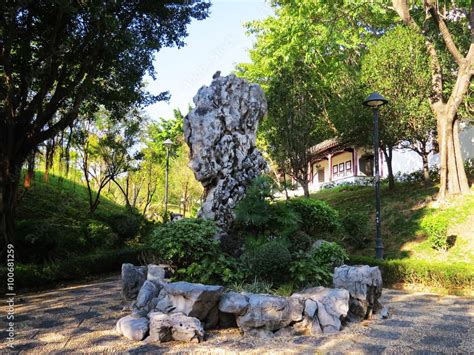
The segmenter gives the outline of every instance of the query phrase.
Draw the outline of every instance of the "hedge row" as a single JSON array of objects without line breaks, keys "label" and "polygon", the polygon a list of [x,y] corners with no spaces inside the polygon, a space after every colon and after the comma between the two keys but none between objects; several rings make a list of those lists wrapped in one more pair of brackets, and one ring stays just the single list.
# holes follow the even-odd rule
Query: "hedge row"
[{"label": "hedge row", "polygon": [[383,281],[385,287],[399,283],[414,284],[437,288],[443,288],[447,290],[466,289],[474,289],[474,266],[464,263],[451,263],[409,259],[379,260],[369,257],[355,256],[351,256],[348,264],[367,264],[373,266],[379,266],[382,272]]},{"label": "hedge row", "polygon": [[[110,250],[88,255],[80,256],[56,262],[41,265],[33,264],[16,264],[15,268],[14,283],[15,291],[35,289],[53,285],[63,281],[69,281],[100,274],[120,271],[122,263],[131,263],[138,264],[141,249],[135,248],[125,248],[127,249]],[[1,280],[7,280],[7,269],[4,267],[0,267],[0,274]],[[0,287],[0,292],[4,293],[6,290],[6,281],[3,281]]]}]

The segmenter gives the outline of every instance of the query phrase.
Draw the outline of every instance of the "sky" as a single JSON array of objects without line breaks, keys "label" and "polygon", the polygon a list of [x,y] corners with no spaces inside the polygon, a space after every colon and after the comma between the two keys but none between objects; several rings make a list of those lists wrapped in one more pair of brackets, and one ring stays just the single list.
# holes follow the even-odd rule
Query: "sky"
[{"label": "sky", "polygon": [[220,70],[222,76],[230,74],[234,69],[236,64],[249,61],[248,51],[252,46],[255,39],[246,35],[243,24],[249,21],[261,19],[273,14],[271,7],[263,0],[213,0],[210,12],[210,16],[204,20],[198,21],[193,20],[188,27],[189,36],[185,38],[186,45],[181,48],[164,48],[156,55],[154,63],[156,74],[156,81],[150,77],[144,78],[147,85],[146,89],[154,95],[164,91],[169,91],[171,95],[169,103],[161,102],[148,106],[145,110],[151,118],[155,120],[161,117],[168,118],[173,117],[173,109],[179,108],[183,113],[187,113],[187,109],[198,89],[204,85],[209,85],[215,72]]}]

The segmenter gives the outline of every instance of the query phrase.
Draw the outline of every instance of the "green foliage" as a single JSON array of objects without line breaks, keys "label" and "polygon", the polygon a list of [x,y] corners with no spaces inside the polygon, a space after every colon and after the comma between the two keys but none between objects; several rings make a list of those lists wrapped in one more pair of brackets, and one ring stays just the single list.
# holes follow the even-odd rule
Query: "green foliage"
[{"label": "green foliage", "polygon": [[311,237],[306,233],[303,231],[298,231],[294,233],[289,237],[289,244],[290,242],[289,250],[293,253],[300,251],[308,251],[312,245],[313,241]]},{"label": "green foliage", "polygon": [[151,234],[148,243],[155,252],[163,261],[167,262],[176,269],[176,279],[202,283],[222,283],[227,284],[241,282],[247,275],[246,271],[238,260],[223,253],[220,248],[220,241],[213,239],[218,229],[212,221],[200,219],[183,219],[177,221],[159,225]]},{"label": "green foliage", "polygon": [[428,236],[428,240],[432,247],[437,250],[441,250],[445,251],[449,248],[448,237],[448,227],[449,221],[444,215],[440,214],[433,214],[424,217],[420,225],[422,229],[426,232]]},{"label": "green foliage", "polygon": [[472,264],[459,262],[455,263],[429,260],[407,259],[379,260],[368,257],[356,256],[350,257],[350,265],[356,265],[365,264],[373,266],[378,266],[381,268],[384,287],[389,287],[400,283],[445,289],[450,293],[455,293],[463,290],[472,291],[474,288],[474,268]]},{"label": "green foliage", "polygon": [[292,258],[288,248],[279,241],[270,241],[253,250],[247,251],[245,258],[250,271],[253,275],[261,278],[265,280],[276,281],[283,281],[288,276],[287,272],[291,262]]},{"label": "green foliage", "polygon": [[332,271],[329,265],[322,262],[310,252],[305,252],[299,251],[294,254],[294,258],[289,268],[290,274],[296,285],[303,286],[328,285],[332,277]]},{"label": "green foliage", "polygon": [[97,247],[99,246],[107,248],[115,246],[118,240],[117,234],[113,232],[112,228],[108,225],[106,223],[94,220],[89,220],[85,227],[85,231],[88,241],[93,245]]},{"label": "green foliage", "polygon": [[436,127],[436,120],[430,106],[429,100],[432,90],[430,62],[425,43],[425,38],[409,27],[400,25],[386,32],[369,50],[368,54],[363,58],[361,70],[361,82],[366,88],[366,93],[376,91],[381,93],[390,100],[390,104],[383,108],[382,116],[388,118],[380,120],[380,137],[383,147],[393,147],[402,142],[411,142],[407,147],[419,153],[429,153],[425,145],[430,140]]},{"label": "green foliage", "polygon": [[314,199],[298,198],[287,201],[289,207],[301,216],[302,230],[313,237],[319,236],[323,236],[326,234],[331,234],[337,232],[340,227],[339,216],[337,211],[326,203],[326,202]]},{"label": "green foliage", "polygon": [[127,212],[125,213],[117,214],[106,217],[114,233],[118,235],[120,241],[124,242],[133,238],[136,237],[140,230],[141,224],[143,220],[143,217],[139,215]]},{"label": "green foliage", "polygon": [[293,211],[282,204],[269,202],[271,201],[276,190],[276,186],[271,178],[265,176],[261,176],[254,179],[248,189],[245,197],[237,205],[235,209],[237,227],[242,228],[252,235],[265,237],[274,236],[286,237],[292,234],[298,229],[300,220],[299,216]]},{"label": "green foliage", "polygon": [[324,242],[313,251],[313,257],[321,264],[326,265],[330,265],[334,267],[342,265],[348,259],[348,255],[344,248],[338,244],[334,242]]},{"label": "green foliage", "polygon": [[354,211],[349,212],[351,213],[343,214],[341,220],[341,224],[343,228],[345,233],[345,237],[350,243],[359,248],[365,246],[369,238],[368,239],[370,232],[369,221],[367,213]]},{"label": "green foliage", "polygon": [[201,219],[183,219],[175,222],[167,223],[157,226],[150,236],[149,244],[160,256],[164,260],[177,269],[188,267],[192,264],[201,262],[207,258],[212,259],[220,253],[219,248],[219,241],[212,239],[217,232],[217,228],[212,221]]}]

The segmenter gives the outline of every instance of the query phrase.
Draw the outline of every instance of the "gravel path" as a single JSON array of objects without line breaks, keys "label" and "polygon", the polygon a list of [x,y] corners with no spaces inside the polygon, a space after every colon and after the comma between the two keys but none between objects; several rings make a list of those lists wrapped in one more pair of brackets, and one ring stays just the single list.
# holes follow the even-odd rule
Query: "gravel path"
[{"label": "gravel path", "polygon": [[[163,344],[148,344],[130,341],[117,335],[114,329],[116,321],[123,316],[120,294],[120,281],[118,276],[102,280],[55,290],[17,297],[15,325],[16,329],[15,352],[23,353],[108,352],[121,352],[138,353],[142,352],[165,353],[237,354],[288,353],[387,353],[474,353],[474,298],[467,298],[384,289],[383,303],[388,306],[392,316],[386,320],[373,320],[347,326],[344,330],[335,335],[312,337],[303,336],[295,337],[281,337],[270,340],[262,340],[249,337],[242,337],[236,329],[215,331],[208,333],[208,340],[200,344],[187,344],[175,342]],[[6,349],[6,340],[5,323],[2,324],[0,352],[4,353]],[[2,318],[5,322],[6,307],[1,307]]]}]

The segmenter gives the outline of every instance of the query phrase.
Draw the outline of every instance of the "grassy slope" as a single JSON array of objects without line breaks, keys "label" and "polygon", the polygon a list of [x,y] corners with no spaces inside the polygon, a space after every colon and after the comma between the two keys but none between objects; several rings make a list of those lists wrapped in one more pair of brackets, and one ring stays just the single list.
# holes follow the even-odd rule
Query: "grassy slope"
[{"label": "grassy slope", "polygon": [[[452,199],[447,205],[439,208],[434,208],[433,199],[437,192],[437,187],[425,187],[413,184],[401,184],[393,191],[388,190],[387,186],[382,187],[382,234],[385,250],[385,255],[389,258],[411,258],[441,261],[474,263],[474,237],[473,233],[474,217],[474,195],[460,197]],[[372,187],[358,187],[356,188],[341,188],[333,190],[322,191],[312,195],[313,198],[324,200],[334,207],[342,214],[358,211],[367,213],[371,222],[374,221],[374,193]],[[425,236],[420,227],[420,222],[425,215],[441,213],[449,217],[450,223],[449,234],[457,237],[455,245],[446,252],[439,252],[431,248]],[[357,250],[346,244],[351,254],[370,256],[374,255],[374,242],[370,242],[366,248]],[[375,236],[375,225],[371,234]]]},{"label": "grassy slope", "polygon": [[[56,219],[60,222],[79,222],[88,218],[89,207],[87,187],[69,180],[50,175],[48,183],[44,182],[42,172],[36,172],[35,176],[31,189],[22,193],[17,212],[17,219],[41,220],[46,219]],[[120,213],[126,211],[124,207],[117,204],[102,195],[99,206],[96,213]]]}]

